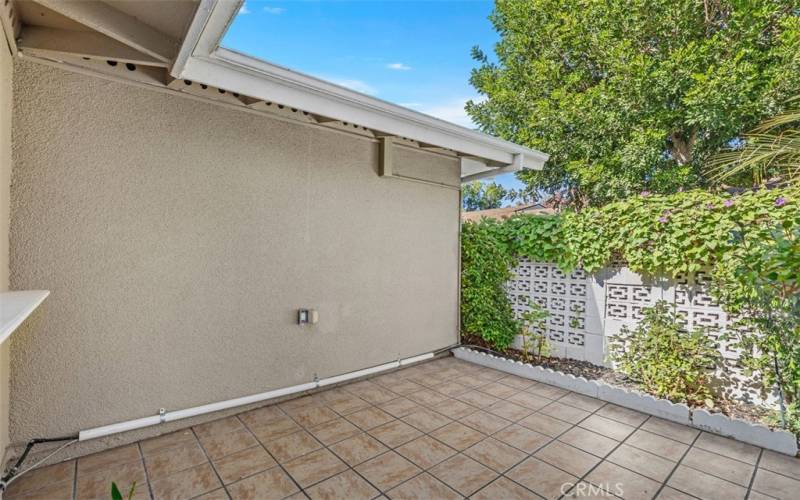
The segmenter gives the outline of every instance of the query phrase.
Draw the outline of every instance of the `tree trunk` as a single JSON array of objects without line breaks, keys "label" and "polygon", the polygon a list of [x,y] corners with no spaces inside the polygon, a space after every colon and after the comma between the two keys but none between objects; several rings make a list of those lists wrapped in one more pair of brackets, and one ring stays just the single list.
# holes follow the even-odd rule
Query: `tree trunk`
[{"label": "tree trunk", "polygon": [[675,132],[670,136],[671,146],[670,151],[679,165],[684,165],[692,161],[693,148],[696,138],[696,131],[691,131],[688,135],[681,132]]}]

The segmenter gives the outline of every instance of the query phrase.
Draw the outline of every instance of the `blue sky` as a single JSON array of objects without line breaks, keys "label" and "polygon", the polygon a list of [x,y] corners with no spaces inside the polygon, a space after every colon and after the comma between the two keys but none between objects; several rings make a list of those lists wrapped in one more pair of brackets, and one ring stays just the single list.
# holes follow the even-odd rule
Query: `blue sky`
[{"label": "blue sky", "polygon": [[[247,0],[222,42],[223,46],[311,75],[468,127],[474,126],[464,111],[465,101],[480,98],[469,82],[470,71],[477,65],[470,55],[471,48],[477,44],[489,54],[499,38],[488,19],[494,4],[489,0],[440,0],[416,1],[366,0],[356,1],[332,0],[310,1],[306,0],[278,1]],[[494,179],[507,187],[519,187],[520,183],[511,174]]]}]

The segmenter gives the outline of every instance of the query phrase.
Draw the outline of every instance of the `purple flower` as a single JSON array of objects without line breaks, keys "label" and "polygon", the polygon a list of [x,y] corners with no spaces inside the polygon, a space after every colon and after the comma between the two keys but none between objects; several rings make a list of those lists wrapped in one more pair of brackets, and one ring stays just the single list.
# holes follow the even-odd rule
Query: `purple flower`
[{"label": "purple flower", "polygon": [[776,207],[780,207],[786,204],[786,200],[784,197],[780,196],[775,200],[774,204]]},{"label": "purple flower", "polygon": [[710,203],[706,205],[706,208],[709,210],[711,210],[715,208],[715,205],[711,203]]},{"label": "purple flower", "polygon": [[662,215],[666,216],[671,215],[671,210],[667,209],[665,209],[664,211],[663,209]]},{"label": "purple flower", "polygon": [[659,222],[663,224],[668,222],[668,218],[667,216],[663,216],[659,218]]},{"label": "purple flower", "polygon": [[649,196],[651,193],[648,191],[642,191],[640,194],[640,196],[645,197]]},{"label": "purple flower", "polygon": [[730,199],[726,199],[723,204],[724,204],[725,207],[729,207],[733,206],[734,202],[734,201]]}]

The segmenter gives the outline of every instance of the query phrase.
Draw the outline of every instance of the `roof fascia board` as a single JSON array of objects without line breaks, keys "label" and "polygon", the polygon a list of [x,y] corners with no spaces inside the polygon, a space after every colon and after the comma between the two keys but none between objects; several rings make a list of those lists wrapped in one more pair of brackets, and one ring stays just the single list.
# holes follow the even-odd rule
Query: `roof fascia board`
[{"label": "roof fascia board", "polygon": [[343,121],[360,125],[381,132],[431,144],[505,165],[517,164],[516,169],[523,168],[540,170],[549,157],[544,153],[399,106],[241,53],[220,47],[220,42],[242,5],[243,1],[202,0],[172,71],[172,77],[195,81]]}]

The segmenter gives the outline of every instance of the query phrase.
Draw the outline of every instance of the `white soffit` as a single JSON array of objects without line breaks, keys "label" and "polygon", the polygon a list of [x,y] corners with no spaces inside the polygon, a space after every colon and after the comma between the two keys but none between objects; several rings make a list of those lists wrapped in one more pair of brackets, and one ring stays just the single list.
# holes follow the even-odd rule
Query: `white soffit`
[{"label": "white soffit", "polygon": [[195,81],[241,94],[299,109],[324,117],[366,127],[381,135],[397,136],[421,142],[429,146],[453,150],[466,158],[462,158],[462,180],[466,181],[524,169],[541,169],[548,158],[547,154],[399,106],[241,53],[220,47],[221,40],[241,7],[242,0],[202,0],[171,70],[171,74],[175,79]]}]

